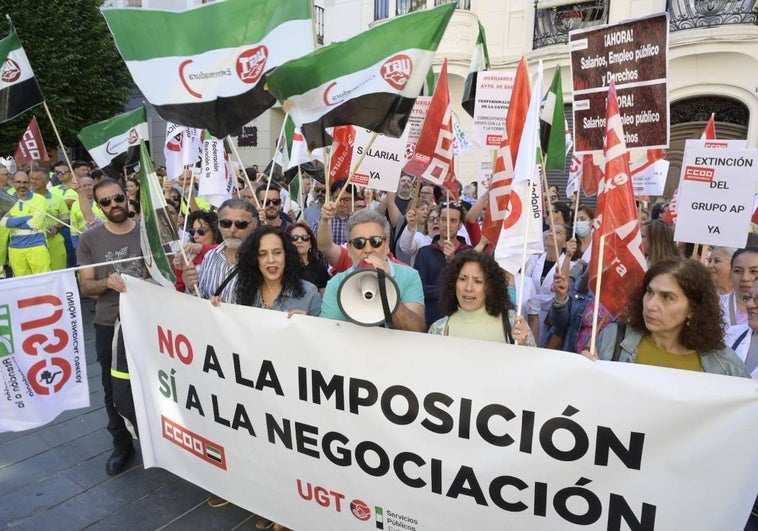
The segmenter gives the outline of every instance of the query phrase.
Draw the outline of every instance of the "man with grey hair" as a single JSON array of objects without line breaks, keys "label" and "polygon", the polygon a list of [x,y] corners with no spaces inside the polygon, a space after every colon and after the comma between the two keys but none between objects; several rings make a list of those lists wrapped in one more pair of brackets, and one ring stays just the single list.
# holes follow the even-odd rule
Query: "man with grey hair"
[{"label": "man with grey hair", "polygon": [[205,255],[199,270],[191,263],[183,265],[182,276],[188,293],[194,293],[197,285],[201,297],[208,298],[218,294],[224,301],[233,303],[236,283],[236,267],[239,249],[244,241],[257,227],[258,214],[254,206],[244,199],[232,198],[223,202],[219,209],[218,216],[218,226],[223,239],[223,243]]},{"label": "man with grey hair", "polygon": [[337,294],[344,279],[357,268],[366,267],[380,269],[393,278],[399,289],[400,304],[392,317],[392,327],[396,329],[425,332],[425,316],[423,291],[418,272],[408,266],[388,260],[389,249],[390,225],[384,216],[370,209],[364,209],[351,215],[347,223],[348,240],[347,249],[353,265],[345,271],[334,276],[328,283],[322,300],[321,317],[346,321],[347,318],[338,305]]}]

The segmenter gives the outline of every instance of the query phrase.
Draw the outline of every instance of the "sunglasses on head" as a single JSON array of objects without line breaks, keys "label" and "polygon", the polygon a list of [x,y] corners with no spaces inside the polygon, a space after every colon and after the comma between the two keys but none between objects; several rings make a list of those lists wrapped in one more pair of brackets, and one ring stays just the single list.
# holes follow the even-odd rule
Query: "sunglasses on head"
[{"label": "sunglasses on head", "polygon": [[201,237],[205,235],[207,231],[204,229],[188,229],[188,232],[192,238],[196,235],[201,236]]},{"label": "sunglasses on head", "polygon": [[367,243],[371,243],[370,244],[372,248],[377,249],[382,246],[386,239],[381,236],[372,236],[368,238],[362,237],[357,237],[353,239],[348,241],[350,244],[358,250],[361,250],[365,248]]},{"label": "sunglasses on head", "polygon": [[291,234],[290,237],[291,241],[295,242],[299,240],[299,241],[306,242],[310,241],[311,239],[310,235],[306,234],[299,235]]},{"label": "sunglasses on head", "polygon": [[121,203],[125,201],[126,197],[123,193],[119,193],[111,196],[102,198],[98,200],[98,204],[102,207],[109,207],[112,201],[116,203]]},{"label": "sunglasses on head", "polygon": [[129,218],[132,218],[136,216],[136,212],[134,211],[129,211],[127,215],[128,215]]},{"label": "sunglasses on head", "polygon": [[252,221],[240,220],[218,219],[218,225],[226,229],[231,228],[232,224],[238,229],[243,230],[247,228]]},{"label": "sunglasses on head", "polygon": [[281,199],[267,199],[263,201],[262,202],[264,207],[266,207],[270,205],[277,206],[281,205],[282,201]]}]

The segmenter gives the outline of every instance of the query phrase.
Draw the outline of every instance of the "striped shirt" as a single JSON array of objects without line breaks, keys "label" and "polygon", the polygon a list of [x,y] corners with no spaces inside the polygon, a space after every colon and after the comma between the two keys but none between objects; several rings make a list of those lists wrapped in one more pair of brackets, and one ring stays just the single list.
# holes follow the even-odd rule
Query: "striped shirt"
[{"label": "striped shirt", "polygon": [[[218,288],[236,266],[236,262],[229,263],[224,252],[225,244],[223,243],[213,250],[207,253],[203,259],[200,271],[198,286],[201,297],[208,299],[216,294]],[[235,292],[237,280],[236,274],[227,284],[222,291],[220,295],[224,302],[235,303]]]},{"label": "striped shirt", "polygon": [[[349,217],[343,220],[336,216],[331,219],[331,223],[334,243],[341,246],[347,242],[347,222]],[[318,234],[318,230],[321,220],[320,218],[313,224],[312,229],[314,234]]]}]

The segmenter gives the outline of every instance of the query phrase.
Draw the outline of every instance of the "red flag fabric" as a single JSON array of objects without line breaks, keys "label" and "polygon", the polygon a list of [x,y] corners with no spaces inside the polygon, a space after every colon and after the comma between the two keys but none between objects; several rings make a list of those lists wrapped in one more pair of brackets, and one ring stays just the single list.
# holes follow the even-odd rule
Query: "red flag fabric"
[{"label": "red flag fabric", "polygon": [[482,234],[493,245],[497,243],[502,226],[508,210],[513,179],[513,167],[507,130],[505,129],[502,135],[498,153],[492,175],[492,180],[488,192],[489,196],[482,226]]},{"label": "red flag fabric", "polygon": [[[602,274],[601,290],[599,296],[600,303],[615,317],[625,308],[627,295],[631,288],[641,282],[646,269],[646,262],[642,249],[640,226],[636,209],[628,157],[614,83],[612,81],[608,94],[606,118],[606,135],[604,149],[605,171],[598,190],[597,215],[595,222],[596,231],[593,236],[592,245],[592,260],[590,266],[590,288],[594,290],[597,275]],[[605,234],[605,246],[603,252],[602,271],[598,272],[598,260],[595,258],[600,256],[600,237]]]},{"label": "red flag fabric", "polygon": [[453,155],[454,133],[447,70],[447,59],[443,64],[417,144],[413,155],[403,168],[403,172],[430,183],[447,189],[458,200],[459,190],[454,174]]},{"label": "red flag fabric", "polygon": [[712,113],[702,134],[700,139],[716,139],[715,124],[715,113]]},{"label": "red flag fabric", "polygon": [[511,159],[514,165],[516,161],[522,133],[528,110],[531,96],[529,75],[527,65],[526,57],[524,55],[517,68],[515,79],[508,110],[506,118],[506,129],[509,140],[510,138]]},{"label": "red flag fabric", "polygon": [[341,179],[348,179],[352,160],[352,154],[356,135],[354,126],[350,125],[334,126],[331,159],[331,165],[329,173],[329,183],[333,183]]},{"label": "red flag fabric", "polygon": [[36,117],[34,115],[22,137],[16,150],[14,156],[18,164],[35,162],[36,161],[48,161],[49,157],[40,131]]}]

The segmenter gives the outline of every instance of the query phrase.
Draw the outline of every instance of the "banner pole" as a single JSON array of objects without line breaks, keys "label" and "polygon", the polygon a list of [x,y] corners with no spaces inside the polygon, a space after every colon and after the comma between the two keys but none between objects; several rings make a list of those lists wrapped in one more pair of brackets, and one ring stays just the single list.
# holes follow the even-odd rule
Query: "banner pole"
[{"label": "banner pole", "polygon": [[62,149],[65,160],[69,167],[69,171],[70,171],[72,175],[72,179],[75,184],[79,184],[78,183],[77,179],[67,152],[65,146],[62,141],[56,125],[48,106],[46,100],[43,100],[43,105],[48,117],[49,118],[57,140]]},{"label": "banner pole", "polygon": [[244,165],[242,161],[239,153],[236,147],[232,141],[230,136],[226,137],[227,142],[242,168],[243,168],[244,179],[247,186],[251,189],[257,209],[261,208],[260,204],[255,193],[255,189],[252,184],[247,174],[244,170]]},{"label": "banner pole", "polygon": [[599,247],[599,252],[597,257],[593,257],[593,259],[597,259],[597,274],[594,298],[594,302],[592,322],[592,328],[590,344],[590,352],[592,356],[596,356],[596,340],[598,332],[597,328],[598,324],[599,309],[600,303],[600,295],[603,267],[603,260],[605,241],[605,234],[602,234],[600,238]]},{"label": "banner pole", "polygon": [[[378,132],[373,132],[372,135],[363,152],[349,174],[347,179],[345,183],[342,187],[334,202],[338,203],[343,194],[350,183],[355,173],[358,169],[365,158],[371,147],[378,136]],[[328,193],[328,187],[327,189],[327,195]]]}]

